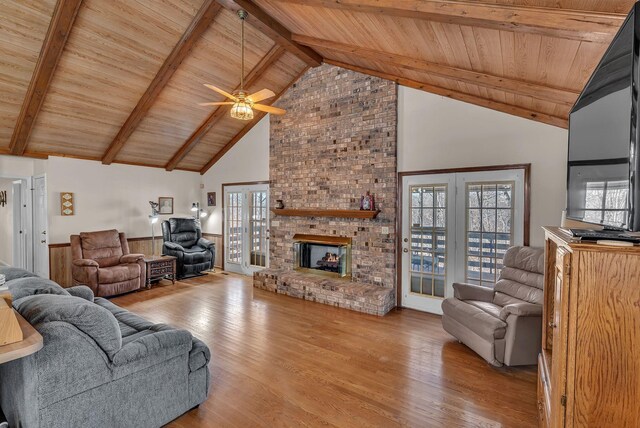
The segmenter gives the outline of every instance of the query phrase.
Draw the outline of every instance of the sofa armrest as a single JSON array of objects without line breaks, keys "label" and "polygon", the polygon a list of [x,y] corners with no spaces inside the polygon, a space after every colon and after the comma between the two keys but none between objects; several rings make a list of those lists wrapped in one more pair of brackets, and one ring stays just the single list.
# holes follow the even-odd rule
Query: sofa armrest
[{"label": "sofa armrest", "polygon": [[175,350],[178,354],[184,352],[189,352],[192,347],[192,336],[187,330],[174,330],[170,330],[158,331],[139,338],[123,346],[112,358],[112,363],[116,366],[122,366],[142,360],[148,360],[155,356],[165,359],[167,356],[167,350],[169,355],[174,355],[170,350]]},{"label": "sofa armrest", "polygon": [[209,362],[211,358],[211,354],[210,350],[206,344],[200,340],[194,337],[193,339],[193,345],[191,350],[189,354],[189,368],[190,372],[194,372],[202,367],[206,366]]},{"label": "sofa armrest", "polygon": [[511,304],[504,306],[500,312],[500,319],[506,320],[508,316],[512,314],[518,316],[538,316],[538,317],[542,315],[542,305],[528,303],[519,303]]},{"label": "sofa armrest", "polygon": [[81,285],[70,287],[65,290],[73,296],[82,298],[90,302],[94,302],[94,294],[90,287]]},{"label": "sofa armrest", "polygon": [[75,266],[80,267],[99,267],[99,265],[95,260],[87,259],[76,259],[71,263]]},{"label": "sofa armrest", "polygon": [[185,248],[178,244],[173,242],[165,241],[164,244],[164,246],[172,250],[185,252]]},{"label": "sofa armrest", "polygon": [[494,293],[493,289],[477,285],[470,284],[464,283],[453,283],[454,297],[460,300],[474,300],[487,302],[491,302],[493,299]]},{"label": "sofa armrest", "polygon": [[140,260],[144,260],[144,255],[142,254],[126,254],[128,255],[123,255],[120,259],[120,263],[123,264],[136,263]]},{"label": "sofa armrest", "polygon": [[215,248],[215,244],[212,242],[204,238],[199,238],[197,242],[197,245],[207,249],[213,249]]}]

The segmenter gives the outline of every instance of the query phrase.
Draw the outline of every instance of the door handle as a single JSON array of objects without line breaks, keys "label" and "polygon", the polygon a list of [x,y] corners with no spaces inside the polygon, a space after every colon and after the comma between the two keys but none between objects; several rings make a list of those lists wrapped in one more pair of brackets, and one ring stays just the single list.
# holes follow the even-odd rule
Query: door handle
[{"label": "door handle", "polygon": [[406,248],[404,248],[403,251],[404,253],[408,253],[409,250]]}]

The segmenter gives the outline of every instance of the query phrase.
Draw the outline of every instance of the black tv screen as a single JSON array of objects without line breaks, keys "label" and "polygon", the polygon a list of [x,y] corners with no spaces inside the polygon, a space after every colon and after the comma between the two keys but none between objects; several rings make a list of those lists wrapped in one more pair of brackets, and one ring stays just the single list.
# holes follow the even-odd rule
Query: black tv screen
[{"label": "black tv screen", "polygon": [[634,231],[640,230],[640,215],[634,207],[640,200],[637,171],[639,166],[637,157],[638,137],[636,133],[638,101],[638,39],[639,31],[635,6],[607,51],[577,101],[570,114],[569,131],[567,217],[575,220]]}]

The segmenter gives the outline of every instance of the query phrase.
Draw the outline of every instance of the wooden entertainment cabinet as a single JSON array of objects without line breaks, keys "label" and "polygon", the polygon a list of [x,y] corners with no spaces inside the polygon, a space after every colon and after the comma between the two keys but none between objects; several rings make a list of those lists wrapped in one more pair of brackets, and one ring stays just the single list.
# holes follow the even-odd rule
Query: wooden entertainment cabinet
[{"label": "wooden entertainment cabinet", "polygon": [[619,247],[598,245],[594,243],[581,243],[559,228],[546,227],[544,302],[542,351],[539,356],[538,377],[538,404],[540,427],[634,427],[640,425],[640,247]]}]

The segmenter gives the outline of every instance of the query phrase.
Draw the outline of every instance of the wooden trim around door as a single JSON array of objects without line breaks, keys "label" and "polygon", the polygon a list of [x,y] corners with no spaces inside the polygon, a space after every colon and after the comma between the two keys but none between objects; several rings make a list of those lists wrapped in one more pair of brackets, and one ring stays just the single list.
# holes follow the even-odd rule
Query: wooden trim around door
[{"label": "wooden trim around door", "polygon": [[402,222],[403,218],[402,204],[403,196],[403,179],[408,176],[425,175],[457,173],[484,172],[510,170],[524,170],[523,185],[524,183],[524,214],[523,237],[523,245],[528,246],[530,241],[530,236],[531,178],[531,163],[524,164],[514,164],[455,168],[424,170],[414,171],[398,172],[397,187],[396,231],[396,283],[397,287],[396,292],[396,307],[402,307],[402,230],[403,226]]},{"label": "wooden trim around door", "polygon": [[[221,206],[222,212],[221,219],[221,235],[223,244],[221,254],[222,259],[221,264],[223,271],[225,268],[225,250],[226,246],[225,233],[225,193],[225,187],[238,186],[244,186],[265,184],[270,185],[270,183],[270,179],[265,181],[252,181],[242,182],[222,183],[222,189]],[[270,192],[270,186],[269,187]]]}]

